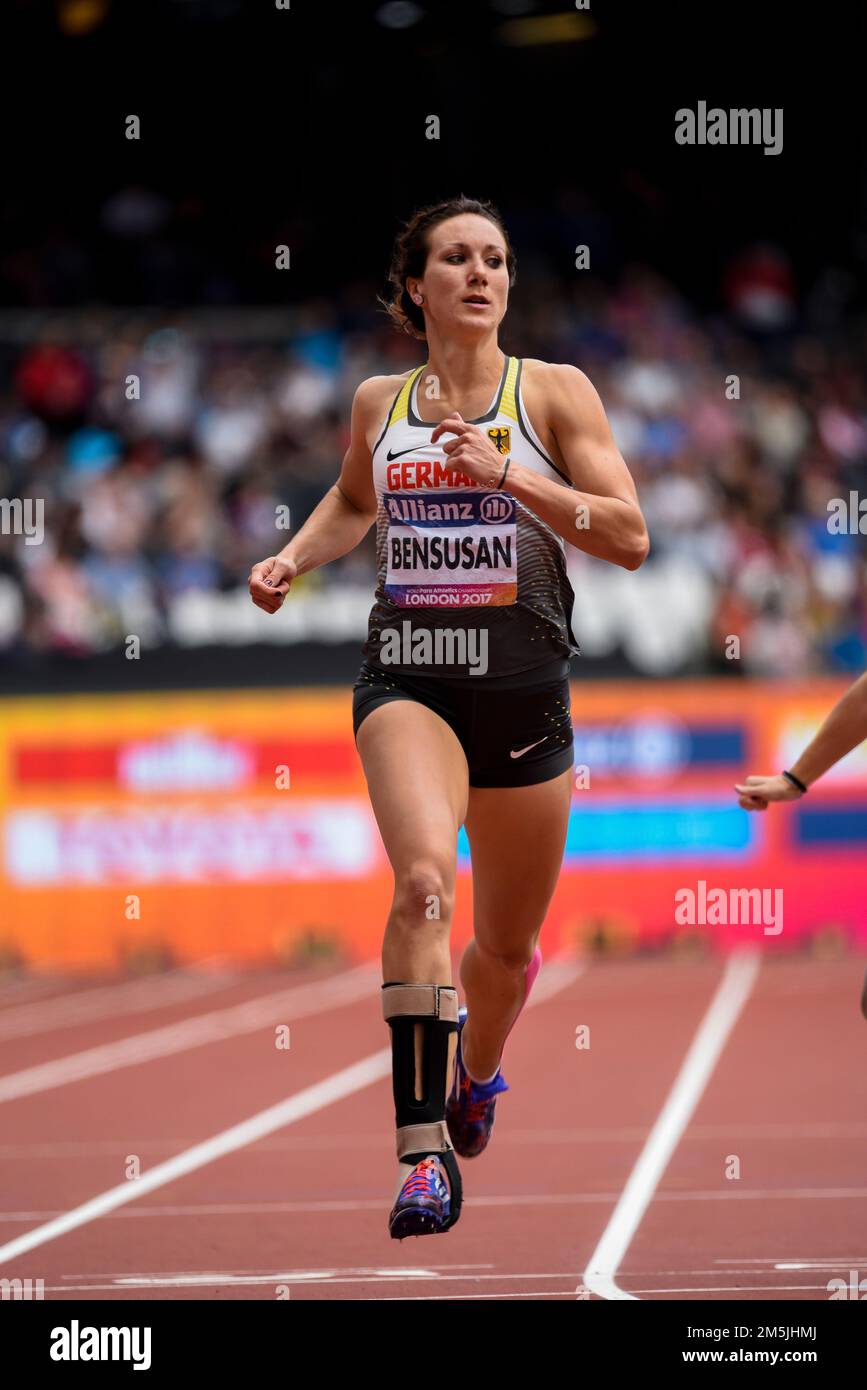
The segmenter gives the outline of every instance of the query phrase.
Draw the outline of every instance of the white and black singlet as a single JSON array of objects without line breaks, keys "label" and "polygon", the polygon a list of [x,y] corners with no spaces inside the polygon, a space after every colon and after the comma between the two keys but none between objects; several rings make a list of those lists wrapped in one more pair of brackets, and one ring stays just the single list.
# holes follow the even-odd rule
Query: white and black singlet
[{"label": "white and black singlet", "polygon": [[[482,487],[451,465],[442,445],[455,436],[443,435],[436,445],[429,441],[437,423],[420,419],[418,397],[426,368],[413,372],[397,393],[373,452],[373,474],[378,506],[376,524],[377,587],[363,652],[370,665],[431,674],[460,675],[460,663],[435,661],[436,644],[431,642],[428,661],[403,663],[395,658],[406,654],[403,623],[410,622],[412,633],[484,629],[488,637],[487,677],[526,672],[558,655],[568,658],[579,650],[570,626],[574,593],[566,572],[564,541],[530,509],[507,493]],[[521,359],[506,358],[499,386],[487,414],[472,423],[485,432],[502,456],[568,487],[573,486],[544,451],[521,403]],[[392,648],[382,661],[383,631]],[[392,633],[397,628],[402,639],[400,652]],[[423,653],[421,637],[414,646]]]},{"label": "white and black singlet", "polygon": [[[485,488],[453,466],[441,445],[454,435],[430,443],[437,422],[420,418],[418,393],[426,368],[415,369],[395,396],[372,454],[377,507],[376,530],[377,585],[363,651],[365,659],[354,687],[353,721],[356,734],[365,716],[390,699],[414,699],[434,710],[452,727],[467,754],[471,786],[514,786],[549,780],[571,766],[573,737],[570,712],[569,657],[580,652],[570,624],[574,593],[566,571],[564,542],[540,517],[504,490]],[[573,485],[544,450],[521,403],[521,360],[507,357],[496,393],[487,414],[470,423],[485,431],[500,454],[569,488]]]}]

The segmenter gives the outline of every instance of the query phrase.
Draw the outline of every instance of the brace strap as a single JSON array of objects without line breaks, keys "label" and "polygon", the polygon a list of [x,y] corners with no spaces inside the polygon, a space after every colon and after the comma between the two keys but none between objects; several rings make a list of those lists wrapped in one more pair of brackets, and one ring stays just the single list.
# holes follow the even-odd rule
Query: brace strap
[{"label": "brace strap", "polygon": [[382,988],[383,1017],[387,1022],[396,1017],[411,1017],[415,1019],[435,1018],[458,1024],[458,1002],[456,989],[452,986],[385,983]]},{"label": "brace strap", "polygon": [[403,1161],[408,1154],[426,1154],[442,1152],[453,1147],[450,1140],[445,1121],[425,1124],[414,1124],[402,1126],[397,1133],[397,1158]]}]

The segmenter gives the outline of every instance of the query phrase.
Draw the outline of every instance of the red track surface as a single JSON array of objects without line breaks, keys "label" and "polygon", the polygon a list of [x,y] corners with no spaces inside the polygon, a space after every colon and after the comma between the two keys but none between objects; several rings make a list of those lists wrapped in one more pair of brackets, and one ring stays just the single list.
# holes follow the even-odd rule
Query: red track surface
[{"label": "red track surface", "polygon": [[[292,1299],[573,1298],[723,976],[726,962],[660,959],[589,963],[578,976],[525,1012],[510,1040],[503,1068],[512,1090],[500,1099],[492,1145],[479,1159],[462,1162],[466,1200],[460,1223],[445,1237],[392,1242],[385,1227],[396,1175],[390,1081],[387,1076],[27,1252],[0,1261],[0,1276],[43,1279],[46,1299],[273,1299],[284,1285]],[[852,956],[838,960],[766,959],[615,1275],[619,1288],[642,1298],[828,1299],[828,1280],[867,1274],[867,1025],[858,1010],[865,960]],[[221,1039],[75,1080],[52,1075],[52,1087],[0,1102],[1,1245],[124,1182],[128,1155],[139,1155],[143,1177],[169,1158],[387,1047],[375,972],[356,1001],[283,1018],[291,1030],[291,1048],[275,1048],[275,1018]],[[190,972],[92,991],[100,982],[27,981],[0,987],[0,1081],[42,1063],[64,1063],[83,1051],[344,973],[329,969],[240,976]],[[576,1027],[590,1027],[590,1048],[575,1049]],[[725,1176],[732,1154],[740,1160],[740,1178]]]}]

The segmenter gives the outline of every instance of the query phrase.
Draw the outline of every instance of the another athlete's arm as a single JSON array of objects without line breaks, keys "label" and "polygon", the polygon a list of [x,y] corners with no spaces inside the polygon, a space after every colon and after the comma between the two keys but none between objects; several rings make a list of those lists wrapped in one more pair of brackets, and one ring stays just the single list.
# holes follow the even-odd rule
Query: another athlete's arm
[{"label": "another athlete's arm", "polygon": [[377,505],[373,482],[370,435],[383,414],[385,392],[394,388],[386,377],[369,378],[357,388],[352,405],[350,442],[338,480],[328,491],[299,531],[279,553],[253,566],[248,584],[253,603],[272,614],[280,608],[294,578],[346,554],[359,544],[376,517]]},{"label": "another athlete's arm", "polygon": [[[615,444],[602,404],[589,379],[574,366],[546,363],[542,389],[546,419],[554,435],[574,488],[570,489],[512,460],[503,489],[527,506],[566,541],[589,554],[631,570],[637,569],[649,553],[649,539],[632,477]],[[488,438],[457,414],[439,423],[431,438],[435,443],[442,433],[457,433],[457,440],[445,442],[442,447],[461,470],[488,486],[504,464]]]},{"label": "another athlete's arm", "polygon": [[[789,771],[808,787],[867,737],[867,671],[847,691],[833,708],[812,740]],[[765,810],[769,802],[792,800],[804,795],[783,775],[770,776],[749,776],[744,784],[734,784],[740,796],[739,805],[748,810]]]}]

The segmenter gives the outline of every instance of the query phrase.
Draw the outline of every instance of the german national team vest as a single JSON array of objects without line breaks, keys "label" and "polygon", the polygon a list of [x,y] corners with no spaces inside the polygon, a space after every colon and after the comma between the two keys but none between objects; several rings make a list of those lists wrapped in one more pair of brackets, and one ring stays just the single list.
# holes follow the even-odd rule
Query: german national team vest
[{"label": "german national team vest", "polygon": [[[377,586],[364,653],[370,664],[381,665],[383,633],[486,627],[488,636],[488,676],[521,672],[579,650],[570,626],[574,594],[566,570],[564,541],[530,509],[507,492],[484,488],[452,466],[441,445],[455,436],[444,435],[436,445],[429,441],[437,422],[419,418],[418,389],[424,380],[424,365],[413,372],[395,396],[372,455],[377,507],[376,530]],[[521,359],[507,357],[497,391],[488,413],[471,423],[483,430],[501,455],[566,487],[573,486],[544,450],[521,404]],[[446,676],[465,674],[458,666],[426,667],[395,661],[392,654],[388,669]]]}]

